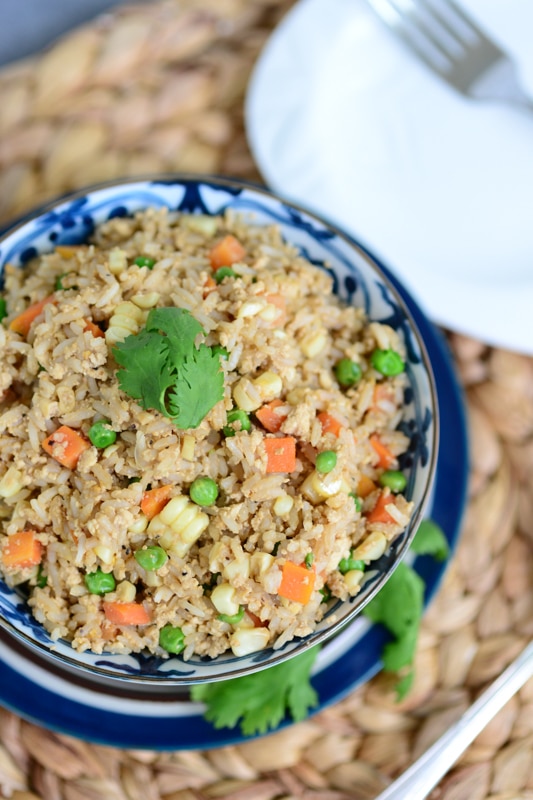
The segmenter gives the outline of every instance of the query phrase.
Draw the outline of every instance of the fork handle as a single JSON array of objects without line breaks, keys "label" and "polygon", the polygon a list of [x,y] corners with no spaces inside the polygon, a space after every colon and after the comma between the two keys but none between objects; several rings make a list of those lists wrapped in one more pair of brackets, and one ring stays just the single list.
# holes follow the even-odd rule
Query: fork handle
[{"label": "fork handle", "polygon": [[522,652],[508,668],[489,687],[445,734],[441,737],[410,767],[395,781],[374,800],[423,800],[439,782],[475,738],[502,707],[524,684],[533,674],[533,641]]},{"label": "fork handle", "polygon": [[528,110],[533,111],[533,98],[524,91],[517,77],[515,65],[507,59],[501,59],[478,80],[472,88],[471,94],[475,98],[488,101],[493,100],[517,107],[521,107]]}]

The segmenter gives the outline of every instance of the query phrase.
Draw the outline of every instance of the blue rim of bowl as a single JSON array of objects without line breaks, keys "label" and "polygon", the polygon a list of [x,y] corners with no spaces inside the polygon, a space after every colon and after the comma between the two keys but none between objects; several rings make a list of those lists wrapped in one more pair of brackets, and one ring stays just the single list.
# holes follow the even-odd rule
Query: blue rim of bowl
[{"label": "blue rim of bowl", "polygon": [[[271,191],[263,185],[251,181],[224,176],[169,173],[165,174],[131,177],[94,184],[60,196],[32,210],[0,230],[0,246],[5,237],[10,235],[33,219],[53,210],[58,206],[104,189],[147,182],[154,185],[197,184],[229,190],[251,190],[303,215],[321,227],[330,230],[356,250],[359,254],[381,278],[391,292],[406,318],[412,326],[428,378],[432,407],[435,411],[428,480],[423,496],[411,519],[407,535],[403,534],[400,541],[396,541],[388,552],[394,555],[386,571],[377,577],[364,596],[351,612],[328,628],[309,635],[295,651],[281,652],[269,658],[268,663],[235,669],[231,674],[193,680],[174,677],[168,678],[146,675],[113,672],[104,666],[86,665],[62,653],[53,652],[53,658],[76,670],[101,676],[117,683],[156,684],[160,686],[186,686],[198,682],[213,682],[234,678],[270,667],[294,657],[311,647],[321,644],[333,637],[353,621],[376,594],[405,556],[421,521],[435,481],[441,423],[434,374],[425,343],[417,321],[405,300],[405,295],[399,282],[368,249],[323,215],[314,212]],[[51,648],[19,630],[8,620],[2,618],[1,625],[32,650],[51,655]]]}]

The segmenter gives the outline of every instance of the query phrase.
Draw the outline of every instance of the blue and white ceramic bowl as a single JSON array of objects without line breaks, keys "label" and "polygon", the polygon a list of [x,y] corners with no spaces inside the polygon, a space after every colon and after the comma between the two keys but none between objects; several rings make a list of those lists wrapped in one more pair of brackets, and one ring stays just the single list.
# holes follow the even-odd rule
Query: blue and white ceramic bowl
[{"label": "blue and white ceramic bowl", "polygon": [[126,216],[149,206],[162,207],[189,213],[219,214],[230,208],[256,224],[277,224],[287,241],[298,247],[306,258],[333,275],[336,293],[345,301],[362,306],[370,319],[386,323],[398,331],[406,345],[409,386],[405,393],[406,414],[401,427],[412,439],[401,465],[408,477],[406,496],[414,502],[414,513],[409,527],[377,562],[359,594],[345,602],[335,604],[311,635],[290,642],[278,650],[268,649],[240,658],[226,654],[214,659],[194,658],[185,662],[180,657],[162,658],[142,654],[122,655],[78,653],[65,641],[52,642],[46,631],[33,619],[23,597],[0,580],[0,625],[21,642],[70,670],[88,672],[96,682],[122,681],[142,684],[155,689],[169,685],[183,685],[235,677],[271,666],[331,637],[354,618],[385,582],[405,555],[418,526],[431,492],[438,448],[438,407],[432,371],[423,341],[415,323],[401,298],[378,266],[360,245],[332,225],[259,187],[227,178],[166,175],[152,178],[120,181],[92,187],[39,209],[9,229],[0,239],[0,270],[8,262],[21,267],[38,254],[49,251],[59,244],[77,244],[87,240],[97,225],[113,217]]}]

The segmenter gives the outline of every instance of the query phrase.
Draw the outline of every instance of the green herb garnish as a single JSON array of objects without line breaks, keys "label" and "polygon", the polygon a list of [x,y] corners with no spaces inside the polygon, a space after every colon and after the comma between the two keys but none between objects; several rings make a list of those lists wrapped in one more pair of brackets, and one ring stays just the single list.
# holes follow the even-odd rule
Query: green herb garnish
[{"label": "green herb garnish", "polygon": [[[405,563],[401,563],[378,593],[365,608],[363,613],[374,623],[382,623],[394,637],[393,641],[385,645],[382,657],[384,670],[403,674],[396,686],[398,700],[403,699],[411,689],[414,677],[413,663],[424,604],[424,582],[412,568]],[[443,560],[448,554],[448,545],[444,534],[437,524],[427,519],[422,522],[412,543],[411,548],[415,553],[434,556],[437,560]]]},{"label": "green herb garnish", "polygon": [[191,698],[197,702],[203,702],[208,706],[204,717],[218,729],[226,727],[232,729],[239,725],[243,734],[247,736],[265,733],[276,728],[288,712],[295,722],[303,720],[318,703],[318,696],[310,682],[311,669],[318,653],[319,647],[313,647],[301,655],[283,663],[253,674],[225,681],[191,686]]},{"label": "green herb garnish", "polygon": [[430,520],[425,520],[421,522],[415,537],[411,545],[411,550],[419,555],[430,555],[439,561],[443,561],[448,557],[449,551],[449,546],[444,533],[437,524]]},{"label": "green herb garnish", "polygon": [[136,335],[131,335],[113,348],[113,355],[121,368],[117,372],[120,388],[147,409],[155,409],[171,419],[179,429],[196,428],[215,404],[223,398],[224,376],[220,366],[220,356],[204,343],[196,345],[196,338],[204,332],[199,322],[186,310],[178,308],[158,308],[150,311],[144,328]]}]

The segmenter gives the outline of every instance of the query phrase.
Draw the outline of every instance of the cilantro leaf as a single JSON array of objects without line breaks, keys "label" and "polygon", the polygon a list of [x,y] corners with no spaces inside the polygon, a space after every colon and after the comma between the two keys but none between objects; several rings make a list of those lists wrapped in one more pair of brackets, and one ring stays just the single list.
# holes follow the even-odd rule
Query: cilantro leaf
[{"label": "cilantro leaf", "polygon": [[397,685],[398,700],[408,692],[413,679],[413,663],[423,609],[424,582],[412,568],[404,563],[401,563],[378,593],[364,609],[364,613],[373,623],[382,623],[396,638],[384,647],[382,658],[385,671],[398,672],[407,667],[407,673]]},{"label": "cilantro leaf", "polygon": [[152,309],[148,315],[146,325],[138,334],[129,336],[113,348],[113,355],[121,368],[116,372],[120,388],[132,398],[138,400],[145,409],[155,409],[173,420],[178,428],[185,429],[197,427],[206,415],[224,395],[224,375],[221,369],[219,354],[205,344],[196,345],[196,339],[203,331],[201,325],[186,309],[170,308]]},{"label": "cilantro leaf", "polygon": [[175,424],[181,429],[196,428],[217,401],[223,398],[224,384],[224,376],[220,366],[220,357],[209,347],[203,344],[197,349],[193,349],[191,355],[184,360],[180,369],[178,379],[169,393],[169,404]]},{"label": "cilantro leaf", "polygon": [[149,312],[145,327],[147,331],[158,332],[162,331],[165,335],[169,361],[178,371],[184,360],[192,354],[197,336],[204,332],[201,325],[189,311],[181,308],[166,307],[153,309]]},{"label": "cilantro leaf", "polygon": [[143,330],[137,335],[128,337],[122,342],[117,344],[113,349],[114,358],[122,368],[117,373],[120,388],[132,398],[138,400],[145,409],[153,408],[167,415],[165,397],[166,391],[175,383],[175,376],[169,367],[165,343],[162,338],[157,334]]},{"label": "cilantro leaf", "polygon": [[449,546],[443,531],[436,523],[431,520],[425,520],[421,522],[410,548],[416,553],[420,555],[431,555],[439,561],[444,561],[447,557],[449,553]]},{"label": "cilantro leaf", "polygon": [[318,652],[319,647],[314,647],[300,655],[283,663],[253,674],[216,683],[202,684],[192,687],[191,692],[193,700],[204,702],[207,707],[205,718],[213,724],[215,728],[235,728],[239,722],[242,733],[247,736],[257,734],[263,734],[279,725],[288,711],[295,722],[305,719],[310,709],[318,705],[318,697],[310,682],[310,673]]}]

